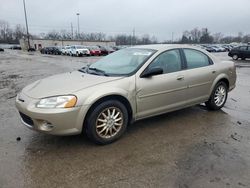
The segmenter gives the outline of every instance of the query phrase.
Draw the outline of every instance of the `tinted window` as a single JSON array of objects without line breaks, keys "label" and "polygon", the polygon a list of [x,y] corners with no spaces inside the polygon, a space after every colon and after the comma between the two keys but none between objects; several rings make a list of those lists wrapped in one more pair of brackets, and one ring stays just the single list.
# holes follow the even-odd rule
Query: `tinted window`
[{"label": "tinted window", "polygon": [[247,50],[247,46],[242,46],[241,45],[240,50]]},{"label": "tinted window", "polygon": [[250,46],[248,46],[248,51],[250,51]]},{"label": "tinted window", "polygon": [[208,66],[210,64],[209,59],[206,55],[201,52],[200,52],[196,50],[188,49],[184,49],[184,53],[186,57],[187,64],[187,68],[189,69],[201,67]]},{"label": "tinted window", "polygon": [[179,71],[181,70],[181,59],[180,55],[179,50],[169,50],[171,51],[167,51],[161,54],[150,64],[148,68],[157,67],[161,67],[163,69],[163,73],[169,73]]}]

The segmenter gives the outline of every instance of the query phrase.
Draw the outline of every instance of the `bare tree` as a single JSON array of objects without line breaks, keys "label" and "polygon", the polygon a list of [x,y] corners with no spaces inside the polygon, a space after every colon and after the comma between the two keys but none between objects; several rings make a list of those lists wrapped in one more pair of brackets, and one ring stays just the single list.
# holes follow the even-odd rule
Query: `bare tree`
[{"label": "bare tree", "polygon": [[8,22],[4,21],[5,20],[0,20],[0,40],[3,41],[7,41],[7,37],[11,34],[10,33],[9,34],[10,30]]},{"label": "bare tree", "polygon": [[197,28],[195,28],[189,32],[192,40],[194,44],[195,43],[199,43],[199,41],[201,37],[202,33],[201,35],[202,32]]},{"label": "bare tree", "polygon": [[60,33],[54,30],[49,32],[48,32],[45,37],[45,39],[55,39],[53,40],[57,39],[61,39],[61,37]]},{"label": "bare tree", "polygon": [[22,25],[18,24],[18,26],[17,24],[14,30],[13,35],[16,41],[18,42],[19,40],[20,39],[24,37],[25,35],[25,29]]},{"label": "bare tree", "polygon": [[214,34],[213,33],[214,42],[216,43],[220,43],[222,38],[223,38],[223,34],[219,32]]}]

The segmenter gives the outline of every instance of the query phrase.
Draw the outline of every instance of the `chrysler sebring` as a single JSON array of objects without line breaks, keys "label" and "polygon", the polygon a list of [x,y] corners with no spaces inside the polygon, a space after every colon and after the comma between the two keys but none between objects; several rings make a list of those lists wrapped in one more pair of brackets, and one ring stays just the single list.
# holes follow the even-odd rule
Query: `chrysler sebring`
[{"label": "chrysler sebring", "polygon": [[92,64],[75,71],[53,76],[39,80],[25,87],[18,95],[16,99],[16,106],[19,112],[23,124],[29,128],[44,133],[56,135],[70,135],[79,134],[84,131],[91,140],[99,144],[108,144],[120,138],[125,131],[128,124],[137,120],[184,108],[204,102],[209,110],[218,110],[223,107],[227,99],[228,92],[232,90],[235,86],[236,78],[236,72],[234,63],[230,61],[221,61],[208,52],[190,46],[182,45],[148,45],[146,46],[137,46],[120,50],[109,55]]}]

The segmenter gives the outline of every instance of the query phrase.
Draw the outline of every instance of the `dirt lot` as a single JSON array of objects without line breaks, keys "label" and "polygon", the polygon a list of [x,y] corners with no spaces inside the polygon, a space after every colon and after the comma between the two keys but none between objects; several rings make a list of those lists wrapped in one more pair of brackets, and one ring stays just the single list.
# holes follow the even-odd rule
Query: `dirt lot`
[{"label": "dirt lot", "polygon": [[[0,55],[0,188],[33,187],[132,187],[177,187],[181,188],[218,187],[230,187],[235,188],[250,187],[250,73],[250,61],[238,62],[237,73],[238,77],[236,89],[229,94],[228,100],[224,108],[217,112],[207,111],[205,107],[201,105],[189,108],[157,117],[140,121],[130,126],[124,137],[116,143],[105,146],[96,146],[81,136],[59,137],[46,135],[29,130],[21,124],[14,103],[16,94],[26,85],[36,80],[58,73],[75,70],[98,59],[91,57],[87,58],[41,55],[37,53],[29,53],[8,50]],[[229,59],[225,53],[215,54],[222,59]],[[17,141],[18,136],[21,140]]]}]

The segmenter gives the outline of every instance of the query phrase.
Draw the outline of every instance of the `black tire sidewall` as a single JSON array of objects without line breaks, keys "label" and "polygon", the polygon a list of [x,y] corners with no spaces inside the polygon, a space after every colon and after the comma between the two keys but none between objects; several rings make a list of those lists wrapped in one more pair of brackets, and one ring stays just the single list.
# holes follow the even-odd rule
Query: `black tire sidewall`
[{"label": "black tire sidewall", "polygon": [[[86,133],[89,138],[96,143],[102,145],[111,143],[115,141],[121,137],[126,130],[128,122],[128,113],[126,108],[124,104],[118,101],[114,100],[109,100],[103,102],[97,106],[91,111],[89,116],[87,117],[86,124]],[[124,123],[120,131],[114,137],[107,139],[101,137],[97,134],[96,129],[96,120],[101,112],[106,108],[108,108],[109,107],[115,107],[120,109],[123,114],[124,122]]]},{"label": "black tire sidewall", "polygon": [[[227,101],[228,93],[228,88],[225,82],[218,82],[214,88],[214,89],[211,96],[209,100],[206,104],[209,109],[214,110],[218,110],[222,108],[226,102]],[[226,90],[226,96],[225,100],[222,105],[218,106],[215,104],[215,99],[214,101],[215,93],[216,91],[219,86],[221,86],[222,84],[223,86]]]}]

